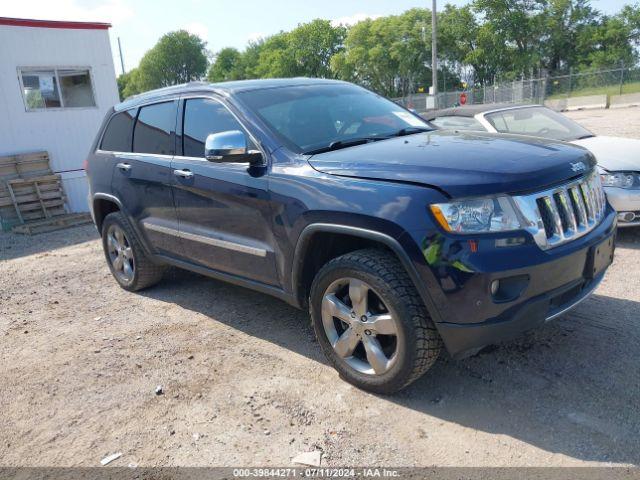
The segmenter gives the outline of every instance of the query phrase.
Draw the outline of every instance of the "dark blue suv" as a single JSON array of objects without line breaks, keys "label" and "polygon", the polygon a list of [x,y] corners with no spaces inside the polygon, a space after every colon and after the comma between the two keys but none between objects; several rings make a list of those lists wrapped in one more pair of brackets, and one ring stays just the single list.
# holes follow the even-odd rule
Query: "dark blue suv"
[{"label": "dark blue suv", "polygon": [[490,134],[435,131],[420,117],[367,90],[345,82],[305,79],[228,82],[223,84],[192,83],[146,93],[116,105],[107,116],[89,156],[90,204],[110,269],[121,287],[134,292],[160,281],[165,265],[177,266],[273,295],[300,308],[309,308],[319,344],[341,376],[358,387],[381,393],[394,392],[415,380],[434,363],[443,345],[457,359],[555,318],[588,296],[597,286],[614,256],[615,214],[605,199],[593,157],[586,150],[560,142]]}]

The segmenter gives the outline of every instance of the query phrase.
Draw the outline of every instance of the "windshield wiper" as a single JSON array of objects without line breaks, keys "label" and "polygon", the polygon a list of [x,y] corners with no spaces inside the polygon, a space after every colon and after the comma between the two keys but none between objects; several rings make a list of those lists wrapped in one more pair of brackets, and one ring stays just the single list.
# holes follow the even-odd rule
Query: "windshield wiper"
[{"label": "windshield wiper", "polygon": [[375,137],[367,137],[355,138],[344,140],[337,140],[332,142],[327,146],[312,150],[304,152],[304,154],[308,155],[312,155],[327,152],[364,144],[369,143],[375,141],[382,140],[389,137]]},{"label": "windshield wiper", "polygon": [[577,140],[589,138],[591,138],[595,136],[596,135],[590,134],[587,134],[580,136],[575,139]]},{"label": "windshield wiper", "polygon": [[399,130],[390,136],[403,136],[430,131],[434,130],[432,128],[424,127],[410,126],[412,127],[406,127]]},{"label": "windshield wiper", "polygon": [[376,141],[402,136],[434,130],[427,127],[418,127],[412,126],[410,127],[405,127],[391,134],[378,136],[361,137],[343,140],[337,140],[332,142],[327,146],[304,152],[307,155],[312,155],[341,149],[364,144]]}]

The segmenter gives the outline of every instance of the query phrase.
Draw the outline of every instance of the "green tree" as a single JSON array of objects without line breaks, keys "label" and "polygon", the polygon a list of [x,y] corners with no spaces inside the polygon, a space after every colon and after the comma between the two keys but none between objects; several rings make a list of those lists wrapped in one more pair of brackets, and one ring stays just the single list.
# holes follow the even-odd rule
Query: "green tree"
[{"label": "green tree", "polygon": [[257,50],[257,63],[248,66],[252,74],[250,78],[273,78],[290,77],[295,76],[294,69],[294,60],[288,54],[289,38],[289,34],[285,32],[281,32],[264,39],[259,43]]},{"label": "green tree", "polygon": [[215,59],[210,68],[207,77],[208,80],[212,82],[218,82],[241,79],[245,77],[242,64],[242,54],[235,48],[228,47],[221,50],[215,55]]},{"label": "green tree", "polygon": [[128,72],[122,74],[117,78],[117,82],[120,98],[122,100],[142,92],[143,90],[140,84],[139,75],[139,71],[136,67]]},{"label": "green tree", "polygon": [[541,62],[541,34],[543,27],[543,10],[549,0],[474,0],[472,9],[484,20],[483,25],[490,26],[485,31],[495,35],[504,42],[505,46],[501,53],[502,61],[497,73],[507,78],[511,78],[523,75],[532,75],[534,71],[538,69]]},{"label": "green tree", "polygon": [[197,36],[183,30],[179,30],[163,35],[153,48],[144,55],[138,68],[139,85],[142,90],[146,90],[183,83],[203,78],[206,72],[208,62],[205,48],[207,44]]},{"label": "green tree", "polygon": [[358,23],[350,28],[346,36],[344,50],[334,55],[331,61],[331,66],[335,74],[339,78],[362,84],[386,96],[406,95],[415,91],[418,85],[430,85],[431,68],[431,16],[429,11],[424,9],[412,9],[398,16],[383,17],[373,20],[369,19]]},{"label": "green tree", "polygon": [[640,39],[640,3],[633,6],[627,4],[618,14],[610,16],[602,16],[597,27],[590,30],[590,36],[586,41],[589,52],[580,58],[579,62],[583,68],[604,68],[623,64],[629,66],[637,64],[638,60],[638,50]]},{"label": "green tree", "polygon": [[541,64],[551,75],[565,73],[569,68],[577,66],[580,58],[584,58],[590,49],[594,31],[597,27],[597,13],[589,4],[589,0],[548,0],[541,16],[542,25],[541,32],[541,51],[542,57]]},{"label": "green tree", "polygon": [[317,19],[305,24],[301,24],[290,32],[282,32],[266,38],[252,46],[252,51],[248,49],[243,56],[250,57],[245,59],[245,71],[248,77],[254,76],[265,78],[304,76],[308,77],[325,78],[334,76],[330,64],[331,58],[342,49],[346,30],[343,26],[333,27],[329,21]]},{"label": "green tree", "polygon": [[265,44],[265,39],[260,39],[250,41],[246,48],[241,55],[241,61],[240,63],[244,78],[259,78],[257,70],[260,60],[260,56]]},{"label": "green tree", "polygon": [[334,55],[331,61],[331,67],[337,77],[346,80],[362,84],[382,94],[389,95],[395,93],[394,82],[395,73],[397,66],[385,52],[385,46],[390,43],[387,37],[390,29],[388,25],[390,17],[385,17],[375,20],[367,19],[351,27],[345,40],[345,50]]},{"label": "green tree", "polygon": [[[470,84],[483,84],[535,75],[544,69],[552,75],[566,73],[570,68],[581,69],[637,65],[640,45],[640,4],[625,6],[617,15],[604,15],[591,7],[591,0],[472,0],[471,4],[461,7],[446,5],[438,14],[438,57],[440,88],[458,86],[462,77]],[[414,8],[401,14],[366,20],[350,27],[334,27],[329,20],[318,19],[300,25],[288,32],[283,32],[249,43],[243,51],[225,47],[215,55],[207,77],[210,81],[301,76],[344,79],[358,83],[387,96],[405,96],[431,84],[431,15],[428,9]],[[165,35],[144,57],[139,67],[118,78],[120,95],[124,97],[149,89],[202,78],[208,64],[204,42],[183,30]]]},{"label": "green tree", "polygon": [[509,49],[496,33],[492,25],[480,22],[469,5],[459,8],[447,4],[438,17],[439,27],[439,39],[440,60],[444,59],[449,64],[461,71],[470,66],[472,71],[467,75],[468,83],[479,84],[491,83],[494,77],[508,66]]},{"label": "green tree", "polygon": [[330,66],[330,59],[337,53],[343,49],[343,45],[346,34],[346,28],[342,26],[333,27],[328,20],[315,19],[311,22],[300,25],[288,34],[285,55],[287,57],[286,68],[290,69],[288,73],[292,76],[303,76],[319,78],[329,78],[334,76]]}]

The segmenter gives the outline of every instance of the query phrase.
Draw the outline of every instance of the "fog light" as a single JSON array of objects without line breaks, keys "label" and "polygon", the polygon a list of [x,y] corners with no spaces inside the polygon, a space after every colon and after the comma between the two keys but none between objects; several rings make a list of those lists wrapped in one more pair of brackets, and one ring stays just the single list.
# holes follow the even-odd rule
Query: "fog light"
[{"label": "fog light", "polygon": [[632,222],[635,218],[636,216],[634,212],[619,212],[618,215],[618,219],[619,221],[628,222]]},{"label": "fog light", "polygon": [[497,293],[499,289],[500,285],[500,281],[498,280],[493,280],[490,286],[490,291],[492,296],[495,296]]}]

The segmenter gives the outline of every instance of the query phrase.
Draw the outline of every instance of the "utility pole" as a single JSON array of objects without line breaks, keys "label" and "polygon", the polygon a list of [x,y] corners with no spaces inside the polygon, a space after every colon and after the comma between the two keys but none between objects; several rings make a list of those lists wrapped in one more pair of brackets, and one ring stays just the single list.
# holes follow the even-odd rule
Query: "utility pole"
[{"label": "utility pole", "polygon": [[437,31],[436,8],[436,0],[432,0],[432,80],[434,100],[434,104],[437,109],[436,99],[435,95],[437,94],[438,86],[437,63]]},{"label": "utility pole", "polygon": [[123,57],[121,44],[120,37],[117,37],[119,52],[121,65],[122,73],[123,75],[125,72],[124,60]]}]

